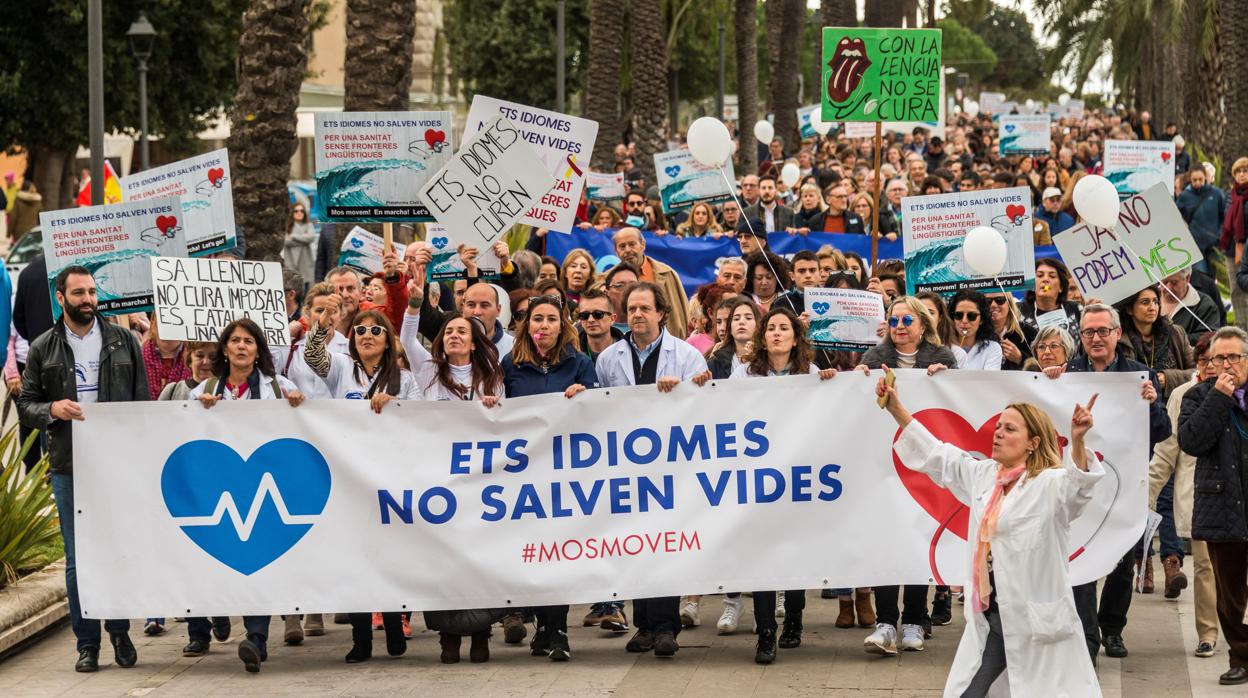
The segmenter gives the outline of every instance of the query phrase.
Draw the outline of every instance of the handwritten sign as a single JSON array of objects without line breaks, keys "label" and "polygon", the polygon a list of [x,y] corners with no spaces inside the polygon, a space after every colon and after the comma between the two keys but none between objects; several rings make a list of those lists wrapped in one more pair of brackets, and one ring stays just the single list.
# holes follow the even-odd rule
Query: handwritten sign
[{"label": "handwritten sign", "polygon": [[232,321],[246,316],[260,326],[269,345],[290,345],[281,263],[225,259],[153,257],[150,261],[150,280],[155,289],[155,302],[159,337],[169,340],[215,342],[223,328]]},{"label": "handwritten sign", "polygon": [[1048,155],[1051,150],[1051,118],[1048,114],[1036,115],[1017,115],[1005,114],[999,117],[999,152],[1001,156],[1032,155]]},{"label": "handwritten sign", "polygon": [[862,290],[809,287],[804,290],[805,307],[811,316],[807,334],[813,346],[823,349],[861,351],[875,346],[880,341],[875,331],[884,320],[884,307],[879,294]]},{"label": "handwritten sign", "polygon": [[340,248],[340,253],[337,264],[355,269],[366,275],[370,275],[382,271],[382,257],[384,249],[384,238],[356,225],[349,231]]},{"label": "handwritten sign", "polygon": [[414,112],[363,112],[319,113],[315,115],[315,156],[318,211],[322,220],[378,222],[432,221],[427,207],[416,195],[431,175],[449,162],[452,151],[452,118],[449,111]]},{"label": "handwritten sign", "polygon": [[1144,141],[1106,140],[1104,146],[1104,176],[1113,183],[1120,196],[1142,192],[1158,182],[1172,188],[1175,180],[1175,147],[1173,141]]},{"label": "handwritten sign", "polygon": [[147,258],[157,256],[185,256],[187,252],[181,199],[175,196],[107,205],[41,212],[40,219],[54,318],[60,318],[60,306],[55,302],[54,279],[63,268],[74,265],[85,266],[96,280],[98,311],[106,315],[151,311],[153,305],[153,288]]},{"label": "handwritten sign", "polygon": [[884,122],[893,121],[936,121],[941,108],[940,90],[943,77],[941,63],[941,31],[936,29],[901,29],[824,27],[822,38],[822,119],[829,122],[850,121]]},{"label": "handwritten sign", "polygon": [[670,213],[689,209],[695,203],[704,202],[713,204],[731,200],[733,196],[725,177],[730,181],[735,179],[731,160],[725,163],[724,175],[719,168],[708,166],[697,161],[689,150],[685,149],[654,154],[657,182],[664,211]]},{"label": "handwritten sign", "polygon": [[130,175],[119,181],[124,201],[140,201],[163,197],[181,196],[182,218],[188,254],[202,256],[233,248],[236,244],[236,230],[232,194],[232,182],[228,152],[225,148]]},{"label": "handwritten sign", "polygon": [[626,193],[623,173],[604,173],[588,172],[586,183],[586,199],[593,201],[615,201],[624,199]]}]

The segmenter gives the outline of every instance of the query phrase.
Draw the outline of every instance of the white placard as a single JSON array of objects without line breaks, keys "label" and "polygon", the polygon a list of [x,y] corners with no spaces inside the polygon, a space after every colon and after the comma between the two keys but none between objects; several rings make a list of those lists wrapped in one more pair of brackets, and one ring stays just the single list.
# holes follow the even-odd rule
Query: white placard
[{"label": "white placard", "polygon": [[981,113],[990,114],[999,114],[1008,113],[1008,110],[1003,108],[1006,96],[1005,93],[998,92],[982,91],[978,100]]},{"label": "white placard", "polygon": [[1151,141],[1105,140],[1104,147],[1103,172],[1105,177],[1113,183],[1120,196],[1142,192],[1158,182],[1173,190],[1175,176],[1175,144],[1171,141]]},{"label": "white placard", "polygon": [[657,182],[664,212],[668,214],[689,209],[696,203],[702,202],[714,204],[732,200],[733,194],[728,182],[735,180],[731,158],[720,168],[708,166],[696,160],[688,149],[680,149],[654,155]]},{"label": "white placard", "polygon": [[223,328],[233,320],[248,317],[261,327],[270,346],[286,346],[290,344],[281,263],[231,259],[153,257],[150,261],[150,277],[154,286],[159,337],[169,340],[216,342]]},{"label": "white placard", "polygon": [[884,320],[884,307],[879,294],[863,290],[808,287],[804,290],[804,306],[810,317],[807,334],[813,346],[823,349],[861,351],[871,348],[879,342],[876,330]]},{"label": "white placard", "polygon": [[174,196],[181,197],[183,228],[185,232],[187,251],[191,256],[203,256],[232,248],[236,245],[236,230],[232,194],[232,182],[228,152],[225,148],[129,175],[120,180],[123,200],[127,202]]},{"label": "white placard", "polygon": [[345,237],[341,246],[337,264],[353,268],[365,275],[371,275],[382,271],[382,258],[384,251],[384,238],[358,226],[354,226]]},{"label": "white placard", "polygon": [[1051,118],[1048,114],[1034,115],[1020,115],[1004,114],[999,117],[999,153],[1003,156],[1026,155],[1048,155],[1051,151]]},{"label": "white placard", "polygon": [[586,183],[586,198],[591,201],[616,201],[625,199],[626,192],[623,173],[604,173],[588,172]]}]

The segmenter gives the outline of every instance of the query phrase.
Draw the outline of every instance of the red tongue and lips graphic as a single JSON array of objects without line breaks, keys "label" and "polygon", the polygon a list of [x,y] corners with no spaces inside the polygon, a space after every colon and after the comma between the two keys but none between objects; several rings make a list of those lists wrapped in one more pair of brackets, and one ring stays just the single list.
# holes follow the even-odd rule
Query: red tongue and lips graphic
[{"label": "red tongue and lips graphic", "polygon": [[832,71],[828,81],[828,94],[831,101],[835,103],[845,102],[858,87],[864,74],[871,63],[867,55],[865,45],[862,39],[845,37],[838,42],[835,54],[829,65]]}]

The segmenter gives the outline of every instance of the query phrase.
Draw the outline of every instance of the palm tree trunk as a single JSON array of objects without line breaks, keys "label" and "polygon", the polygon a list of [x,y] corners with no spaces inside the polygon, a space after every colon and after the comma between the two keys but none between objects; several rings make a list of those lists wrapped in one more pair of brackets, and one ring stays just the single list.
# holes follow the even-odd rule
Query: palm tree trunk
[{"label": "palm tree trunk", "polygon": [[758,168],[757,149],[752,132],[753,124],[757,121],[758,103],[758,75],[756,26],[757,18],[757,0],[735,0],[734,24],[737,76],[738,108],[738,119],[737,126],[739,175],[756,172]]},{"label": "palm tree trunk", "polygon": [[344,61],[344,111],[404,111],[409,110],[416,8],[415,0],[347,0],[346,43]]},{"label": "palm tree trunk", "polygon": [[[1220,49],[1221,38],[1219,29],[1212,31],[1210,44],[1198,52],[1194,59],[1194,68],[1185,83],[1193,87],[1188,103],[1191,117],[1189,139],[1209,158],[1215,157],[1218,153],[1224,137],[1227,124],[1226,112],[1221,107],[1220,98],[1225,90],[1223,68],[1223,55]],[[1209,8],[1211,15],[1207,19],[1212,27],[1221,27],[1218,6],[1214,1]],[[1200,49],[1194,30],[1191,36],[1195,46]]]},{"label": "palm tree trunk", "polygon": [[768,57],[768,80],[771,86],[767,95],[767,112],[775,114],[776,110],[774,86],[780,74],[780,59],[784,21],[783,17],[784,11],[783,5],[785,0],[768,0],[764,5],[764,17],[767,41]]},{"label": "palm tree trunk", "polygon": [[593,0],[590,6],[589,31],[585,94],[585,117],[599,123],[599,136],[596,141],[590,166],[599,171],[610,171],[614,165],[614,147],[623,141],[619,96],[622,55],[623,18],[625,10],[625,0]]},{"label": "palm tree trunk", "polygon": [[901,27],[904,8],[902,0],[866,0],[864,10],[864,25],[871,27]]},{"label": "palm tree trunk", "polygon": [[244,14],[237,69],[238,88],[230,108],[231,134],[228,140],[237,226],[244,231],[247,258],[261,260],[280,260],[289,204],[287,188],[292,157],[297,149],[296,118],[300,89],[307,63],[305,47],[308,28],[307,11],[309,0],[253,0]]},{"label": "palm tree trunk", "polygon": [[[1243,76],[1248,75],[1248,4],[1241,0],[1222,0],[1219,10],[1219,43],[1222,50],[1223,74],[1225,78],[1224,101],[1224,113],[1241,118],[1248,113],[1248,80]],[[1235,159],[1248,155],[1248,129],[1241,127],[1227,128],[1220,152],[1224,171],[1220,176],[1229,178],[1229,169]]]},{"label": "palm tree trunk", "polygon": [[858,25],[856,0],[822,0],[819,11],[823,21],[823,26],[842,27],[853,27]]},{"label": "palm tree trunk", "polygon": [[656,182],[653,155],[667,151],[668,121],[668,63],[661,0],[632,0],[630,4],[631,34],[630,52],[632,87],[632,130],[636,146],[636,165],[643,171],[647,183]]},{"label": "palm tree trunk", "polygon": [[771,97],[775,118],[775,133],[782,138],[787,153],[796,153],[801,142],[797,122],[796,111],[799,106],[799,49],[802,31],[806,17],[806,0],[771,0],[768,5],[780,5],[781,25],[778,69],[771,77]]}]

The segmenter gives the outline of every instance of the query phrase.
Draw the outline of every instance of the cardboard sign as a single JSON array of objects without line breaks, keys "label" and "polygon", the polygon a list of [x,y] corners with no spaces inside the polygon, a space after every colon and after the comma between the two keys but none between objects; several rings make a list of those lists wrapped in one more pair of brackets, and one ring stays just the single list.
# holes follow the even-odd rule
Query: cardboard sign
[{"label": "cardboard sign", "polygon": [[1104,144],[1104,176],[1113,183],[1120,196],[1142,192],[1155,184],[1160,183],[1173,189],[1175,177],[1175,147],[1173,141],[1143,141],[1107,140]]},{"label": "cardboard sign", "polygon": [[286,346],[290,344],[281,263],[243,260],[152,257],[150,261],[150,279],[155,289],[155,301],[159,337],[169,340],[215,342],[226,325],[236,319],[248,317],[261,327],[269,345]]},{"label": "cardboard sign", "polygon": [[349,231],[342,244],[337,264],[355,269],[366,275],[370,275],[382,271],[382,257],[384,250],[384,241],[382,237],[356,225]]},{"label": "cardboard sign", "polygon": [[420,193],[435,218],[449,229],[466,234],[480,250],[497,240],[508,228],[527,215],[558,183],[516,126],[506,117],[498,116],[465,143],[443,169],[436,173]]},{"label": "cardboard sign", "polygon": [[[902,198],[902,237],[905,254],[907,295],[926,290],[946,294],[963,289],[996,289],[999,283],[1007,291],[1022,291],[1033,287],[1035,278],[1031,190],[1025,186],[1003,189],[909,197]],[[968,231],[978,226],[989,226],[1001,233],[1007,244],[1007,260],[997,279],[983,277],[965,263],[962,253],[963,239]]]},{"label": "cardboard sign", "polygon": [[943,76],[941,64],[941,32],[937,29],[897,29],[824,27],[822,37],[822,119],[829,122],[850,121],[936,121],[939,117]]},{"label": "cardboard sign", "polygon": [[153,306],[153,288],[147,258],[158,256],[186,256],[187,248],[181,199],[174,196],[107,205],[41,212],[40,219],[54,319],[60,317],[60,308],[55,299],[53,284],[56,275],[66,266],[81,265],[91,271],[96,283],[98,311],[105,315],[151,311]]},{"label": "cardboard sign", "polygon": [[861,351],[871,348],[880,341],[875,331],[884,320],[884,309],[880,294],[862,290],[809,287],[804,290],[805,309],[811,315],[807,335],[814,347],[823,349]]},{"label": "cardboard sign", "polygon": [[416,196],[432,174],[445,165],[452,152],[452,117],[449,111],[431,112],[363,112],[317,113],[315,117],[315,158],[317,189],[317,211],[322,220],[374,222],[432,221],[427,206]]},{"label": "cardboard sign", "polygon": [[687,210],[695,203],[702,202],[714,204],[732,200],[733,194],[726,179],[734,182],[733,164],[730,160],[725,163],[723,172],[718,168],[705,165],[696,160],[687,148],[654,155],[657,184],[665,213]]},{"label": "cardboard sign", "polygon": [[1001,156],[1028,155],[1048,155],[1051,151],[1051,118],[1048,114],[1038,115],[1019,115],[1005,114],[999,117],[999,152]]},{"label": "cardboard sign", "polygon": [[1007,113],[1009,111],[1003,108],[1005,101],[1005,94],[1001,92],[982,91],[979,97],[979,112],[987,114],[1000,114]]},{"label": "cardboard sign", "polygon": [[[945,125],[947,109],[947,103],[943,81],[940,88],[940,109],[938,117],[932,120],[920,121],[886,122],[882,124],[882,130],[903,135],[912,133],[915,127],[927,128],[930,136],[946,137]],[[875,124],[870,122],[846,122],[842,125],[847,138],[873,138]]]},{"label": "cardboard sign", "polygon": [[1113,230],[1079,224],[1054,237],[1054,242],[1062,258],[1070,269],[1085,297],[1093,297],[1110,304],[1118,302],[1174,273],[1194,265],[1203,257],[1174,202],[1168,185],[1157,183],[1143,193],[1130,196],[1121,203],[1118,223]]},{"label": "cardboard sign", "polygon": [[624,199],[626,194],[623,173],[604,173],[588,172],[586,183],[586,199],[593,201],[615,201]]},{"label": "cardboard sign", "polygon": [[542,163],[542,170],[555,178],[554,188],[547,187],[541,194],[540,200],[533,203],[520,219],[519,223],[566,232],[573,228],[579,200],[598,130],[597,122],[556,112],[540,109],[476,94],[470,108],[464,133],[465,143],[500,116],[509,120]]},{"label": "cardboard sign", "polygon": [[236,244],[236,228],[232,196],[232,184],[228,152],[225,148],[130,175],[120,181],[124,201],[138,201],[161,197],[180,196],[187,249],[192,256],[202,256],[233,248]]}]

